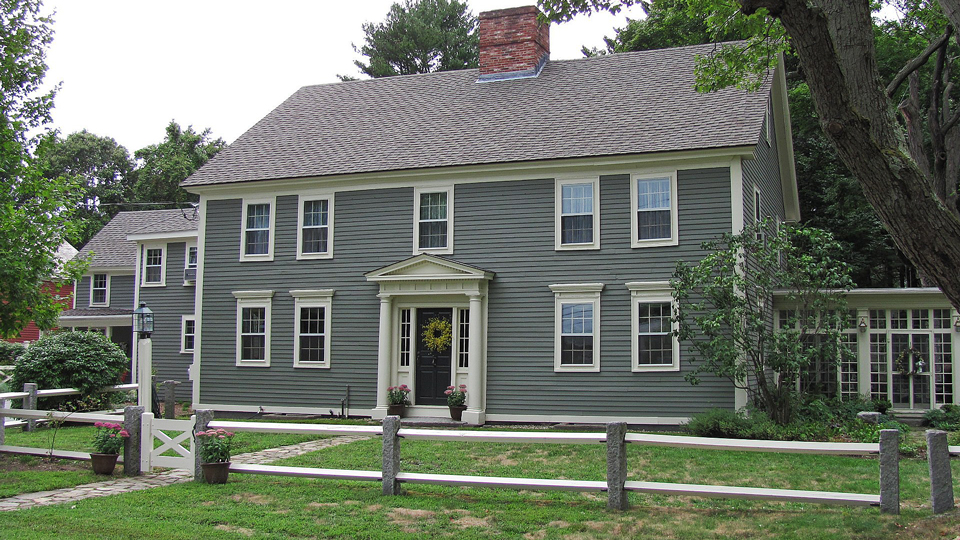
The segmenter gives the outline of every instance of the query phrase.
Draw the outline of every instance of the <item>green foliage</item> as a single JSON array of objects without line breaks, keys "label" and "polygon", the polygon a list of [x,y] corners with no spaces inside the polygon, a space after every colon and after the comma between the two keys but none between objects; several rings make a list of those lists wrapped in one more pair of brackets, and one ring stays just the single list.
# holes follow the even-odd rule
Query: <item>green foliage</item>
[{"label": "green foliage", "polygon": [[[184,130],[172,119],[165,132],[165,138],[161,143],[148,146],[135,152],[135,158],[141,162],[136,171],[136,180],[132,188],[135,202],[148,203],[169,203],[159,204],[154,208],[169,208],[171,203],[180,206],[199,200],[197,195],[191,194],[182,189],[179,184],[225,147],[226,143],[220,138],[212,139],[212,131],[208,128],[197,134],[190,125]],[[148,209],[152,206],[139,206],[140,209]]]},{"label": "green foliage", "polygon": [[[685,376],[693,384],[698,384],[702,373],[709,373],[731,380],[736,387],[746,390],[751,398],[777,423],[786,424],[791,420],[795,388],[802,374],[812,365],[836,362],[847,350],[839,345],[842,330],[848,325],[844,294],[852,285],[845,264],[838,261],[839,247],[827,231],[784,225],[775,230],[765,222],[738,235],[724,234],[719,241],[705,242],[702,247],[709,253],[697,264],[692,266],[682,261],[677,264],[672,283],[676,307],[674,320],[678,326],[677,336],[699,354],[691,363],[696,367]],[[783,295],[783,303],[794,307],[782,328],[774,329],[772,300],[775,290]]]},{"label": "green foliage", "polygon": [[926,412],[923,417],[923,425],[932,427],[936,429],[951,431],[956,431],[960,430],[960,406],[952,404],[946,404],[938,409],[932,409]]},{"label": "green foliage", "polygon": [[97,332],[59,332],[42,336],[18,359],[11,382],[14,388],[21,388],[24,383],[37,383],[39,389],[76,388],[81,392],[81,397],[44,398],[41,402],[41,408],[53,408],[88,399],[94,399],[85,408],[100,408],[110,402],[115,393],[98,393],[102,388],[119,384],[121,375],[129,368],[129,360],[121,349],[102,334]]},{"label": "green foliage", "polygon": [[[369,63],[354,62],[361,72],[372,78],[473,68],[478,66],[479,40],[476,30],[478,20],[469,10],[466,3],[455,0],[405,0],[404,4],[396,3],[392,5],[385,21],[379,24],[365,23],[362,27],[365,37],[365,44],[355,50],[369,59]],[[350,80],[346,75],[341,80]]]},{"label": "green foliage", "polygon": [[196,433],[196,437],[197,445],[200,457],[202,463],[216,463],[229,462],[231,455],[231,449],[234,433],[221,429],[210,429]]},{"label": "green foliage", "polygon": [[93,446],[96,453],[109,454],[119,454],[123,448],[125,438],[130,438],[130,433],[125,430],[121,424],[106,422],[95,422],[96,432],[93,439]]},{"label": "green foliage", "polygon": [[62,140],[55,133],[45,137],[37,149],[39,164],[44,178],[54,181],[65,177],[75,186],[80,197],[77,209],[74,214],[77,227],[68,240],[79,249],[117,213],[124,208],[120,204],[130,199],[133,180],[134,164],[127,150],[110,137],[101,137],[84,130],[71,134]]},{"label": "green foliage", "polygon": [[16,361],[27,349],[22,344],[3,341],[0,341],[0,365],[14,365]]}]

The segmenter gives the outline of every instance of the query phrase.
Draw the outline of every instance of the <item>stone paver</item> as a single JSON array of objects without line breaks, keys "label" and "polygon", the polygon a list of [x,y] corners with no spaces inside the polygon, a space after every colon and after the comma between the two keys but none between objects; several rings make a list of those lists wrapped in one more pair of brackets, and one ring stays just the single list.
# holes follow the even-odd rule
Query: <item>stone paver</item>
[{"label": "stone paver", "polygon": [[[159,487],[193,480],[193,474],[186,470],[175,469],[157,473],[131,477],[122,477],[110,480],[55,490],[23,494],[11,497],[0,499],[0,512],[18,510],[38,506],[67,503],[89,498],[101,497]],[[236,455],[231,459],[237,463],[252,464],[262,464],[368,438],[363,436],[341,436]]]}]

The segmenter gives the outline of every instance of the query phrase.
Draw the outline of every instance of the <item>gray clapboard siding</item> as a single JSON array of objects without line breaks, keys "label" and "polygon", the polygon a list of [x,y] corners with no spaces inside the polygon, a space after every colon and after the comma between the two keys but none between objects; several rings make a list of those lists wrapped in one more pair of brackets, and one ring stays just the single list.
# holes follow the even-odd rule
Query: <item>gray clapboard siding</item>
[{"label": "gray clapboard siding", "polygon": [[153,367],[156,372],[158,384],[165,380],[177,380],[181,382],[176,391],[177,400],[191,400],[192,389],[187,370],[193,361],[193,355],[180,353],[182,331],[181,316],[193,314],[195,292],[196,286],[183,286],[183,274],[184,273],[186,242],[171,242],[166,245],[166,271],[164,287],[140,287],[140,299],[154,312],[155,322],[155,330],[152,335],[153,351]]},{"label": "gray clapboard siding", "polygon": [[[680,246],[642,249],[631,249],[629,179],[626,175],[601,178],[601,251],[554,251],[554,179],[456,185],[453,259],[496,272],[489,291],[489,315],[487,413],[495,414],[532,414],[686,416],[715,406],[732,407],[733,391],[725,382],[707,378],[696,388],[682,380],[690,365],[684,359],[681,373],[631,373],[630,294],[624,282],[668,280],[678,259],[692,260],[701,256],[700,242],[731,228],[729,169],[688,170],[678,173]],[[363,278],[363,273],[412,256],[413,192],[411,188],[337,193],[335,200],[335,259],[296,262],[297,197],[277,198],[275,262],[239,263],[241,200],[209,201],[207,208],[200,401],[206,403],[336,408],[347,384],[351,386],[351,407],[375,406],[379,310],[378,287]],[[554,373],[554,295],[548,284],[598,282],[607,284],[601,298],[601,373]],[[334,288],[330,369],[292,369],[294,311],[289,289]],[[271,366],[267,368],[235,366],[236,302],[232,290],[273,289]]]},{"label": "gray clapboard siding", "polygon": [[[134,309],[134,294],[135,276],[131,275],[110,275],[109,292],[109,298],[110,302],[108,307],[118,309]],[[86,275],[79,280],[75,291],[76,305],[77,309],[88,308],[90,305],[90,292],[92,276]]]}]

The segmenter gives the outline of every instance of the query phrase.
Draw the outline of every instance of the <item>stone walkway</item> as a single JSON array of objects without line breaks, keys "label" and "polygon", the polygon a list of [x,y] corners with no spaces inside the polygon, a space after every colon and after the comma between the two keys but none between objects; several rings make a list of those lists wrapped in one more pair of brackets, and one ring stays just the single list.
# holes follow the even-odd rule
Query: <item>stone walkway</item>
[{"label": "stone walkway", "polygon": [[[100,497],[142,490],[185,482],[193,480],[193,475],[186,470],[174,469],[163,472],[132,477],[120,477],[116,479],[56,490],[31,493],[0,499],[0,511],[11,511],[40,506],[67,503],[89,498]],[[233,461],[246,464],[262,464],[368,438],[363,436],[340,436],[331,438],[311,441],[294,445],[272,448],[261,451],[235,455]]]}]

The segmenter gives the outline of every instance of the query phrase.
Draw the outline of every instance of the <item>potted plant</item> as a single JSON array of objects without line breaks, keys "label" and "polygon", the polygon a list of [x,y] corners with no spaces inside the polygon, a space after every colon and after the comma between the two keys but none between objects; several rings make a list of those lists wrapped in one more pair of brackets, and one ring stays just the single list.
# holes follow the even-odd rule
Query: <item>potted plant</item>
[{"label": "potted plant", "polygon": [[467,408],[465,405],[467,389],[465,383],[458,386],[460,387],[449,386],[445,392],[447,397],[447,401],[450,411],[451,419],[457,421],[461,421],[463,411]]},{"label": "potted plant", "polygon": [[222,484],[226,483],[229,471],[233,433],[222,429],[207,429],[209,430],[196,432],[197,449],[199,453],[205,482],[212,484]]},{"label": "potted plant", "polygon": [[116,467],[117,460],[125,439],[131,435],[125,430],[121,424],[106,422],[94,422],[97,430],[93,441],[95,452],[91,453],[91,462],[93,470],[96,474],[111,475]]},{"label": "potted plant", "polygon": [[408,395],[409,397],[410,388],[404,384],[397,386],[392,386],[388,388],[388,415],[394,416],[403,416],[404,407],[409,404]]}]

